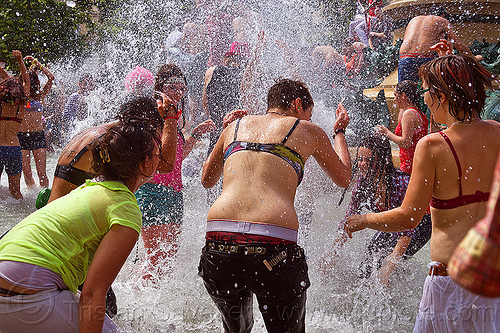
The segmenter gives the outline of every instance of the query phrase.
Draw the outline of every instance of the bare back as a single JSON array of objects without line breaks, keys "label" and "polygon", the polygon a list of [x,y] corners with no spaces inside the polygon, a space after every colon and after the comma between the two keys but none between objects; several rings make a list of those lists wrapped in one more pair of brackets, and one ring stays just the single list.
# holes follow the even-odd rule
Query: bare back
[{"label": "bare back", "polygon": [[[455,126],[445,131],[457,153],[462,171],[461,183],[463,195],[473,194],[477,191],[488,193],[492,184],[494,167],[500,146],[500,128],[496,125],[482,120],[479,124]],[[447,264],[454,250],[470,228],[485,215],[487,202],[478,202],[450,209],[441,209],[431,208],[433,228],[431,242],[431,259]],[[459,193],[458,168],[450,148],[440,134],[434,133],[432,141],[436,158],[436,164],[433,197],[440,199],[449,199],[457,197]]]},{"label": "bare back", "polygon": [[439,16],[429,15],[427,16],[418,16],[412,19],[407,26],[400,50],[400,54],[411,53],[430,54],[434,52],[429,48],[440,41],[440,39],[448,39],[449,35],[452,31],[451,25],[448,20]]},{"label": "bare back", "polygon": [[[108,123],[84,130],[75,135],[66,146],[63,150],[57,162],[58,165],[68,165],[78,153],[88,145],[107,131],[114,123]],[[77,187],[77,186],[59,177],[54,177],[51,195],[49,201],[50,202],[69,193],[71,191]],[[92,155],[92,151],[88,150],[72,165],[74,167],[84,171],[91,171]]]},{"label": "bare back", "polygon": [[[294,206],[295,195],[298,182],[298,175],[292,166],[280,157],[263,151],[242,150],[233,153],[228,157],[223,166],[223,190],[221,196],[215,201],[208,214],[208,219],[224,219],[272,224],[298,230],[298,221]],[[290,117],[275,117],[265,116],[248,116],[242,119],[237,134],[237,141],[260,143],[281,143],[298,118]],[[315,152],[323,134],[327,140],[325,132],[309,121],[301,121],[284,144],[299,154],[305,160],[312,155],[316,157]],[[222,153],[233,140],[236,126],[234,122],[225,129],[214,149],[220,149]],[[330,144],[330,158],[340,160]]]},{"label": "bare back", "polygon": [[[25,107],[22,103],[20,104],[13,104],[4,102],[0,104],[1,111],[1,115],[4,119],[0,120],[0,146],[19,146],[19,142],[16,134],[20,131],[21,124],[23,120],[24,122]],[[5,119],[5,118],[11,119],[9,120]]]}]

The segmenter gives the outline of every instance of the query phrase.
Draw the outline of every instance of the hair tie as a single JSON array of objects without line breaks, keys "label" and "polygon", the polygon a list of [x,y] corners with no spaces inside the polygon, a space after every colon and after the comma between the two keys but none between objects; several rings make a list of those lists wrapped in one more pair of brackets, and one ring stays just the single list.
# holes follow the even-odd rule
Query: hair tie
[{"label": "hair tie", "polygon": [[100,147],[100,156],[102,160],[103,164],[104,163],[110,162],[110,158],[109,153],[107,148],[104,148]]}]

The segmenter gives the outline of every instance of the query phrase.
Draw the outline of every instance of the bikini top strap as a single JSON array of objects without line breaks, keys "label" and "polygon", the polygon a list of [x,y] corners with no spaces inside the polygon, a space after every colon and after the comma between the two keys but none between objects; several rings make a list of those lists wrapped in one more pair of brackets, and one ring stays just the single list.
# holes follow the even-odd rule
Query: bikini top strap
[{"label": "bikini top strap", "polygon": [[300,121],[300,119],[297,119],[292,127],[288,133],[285,137],[282,142],[282,144],[285,144],[288,139],[292,133],[299,123]]},{"label": "bikini top strap", "polygon": [[94,142],[95,141],[107,133],[103,133],[103,134],[93,140],[88,144],[83,147],[78,153],[70,162],[70,163],[67,165],[72,166],[87,152],[90,147]]},{"label": "bikini top strap", "polygon": [[462,194],[462,189],[461,182],[462,172],[460,162],[458,158],[458,156],[454,147],[451,142],[451,141],[447,135],[441,131],[438,131],[445,140],[449,146],[453,154],[455,161],[457,165],[459,177],[459,195],[461,198]]},{"label": "bikini top strap", "polygon": [[234,136],[233,141],[236,141],[238,129],[239,129],[240,122],[242,118],[238,118],[235,128]]}]

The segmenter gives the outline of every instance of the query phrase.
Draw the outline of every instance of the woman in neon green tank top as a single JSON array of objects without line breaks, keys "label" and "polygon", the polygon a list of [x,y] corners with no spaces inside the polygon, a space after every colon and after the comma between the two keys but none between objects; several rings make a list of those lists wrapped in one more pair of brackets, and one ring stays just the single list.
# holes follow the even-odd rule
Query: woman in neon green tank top
[{"label": "woman in neon green tank top", "polygon": [[[136,243],[142,223],[141,214],[133,193],[153,176],[159,163],[159,149],[154,136],[155,130],[142,122],[120,123],[113,126],[92,145],[93,169],[98,176],[65,196],[54,201],[24,219],[0,240],[0,332],[113,332],[118,329],[104,313],[106,293]],[[82,293],[77,295],[77,286],[85,281]]]}]

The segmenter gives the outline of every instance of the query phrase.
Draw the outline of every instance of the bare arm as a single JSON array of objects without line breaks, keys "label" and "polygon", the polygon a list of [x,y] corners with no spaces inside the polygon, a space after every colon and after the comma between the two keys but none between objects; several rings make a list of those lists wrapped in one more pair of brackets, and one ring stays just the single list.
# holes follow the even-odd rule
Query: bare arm
[{"label": "bare arm", "polygon": [[53,74],[35,58],[31,56],[27,56],[23,59],[26,61],[31,61],[33,66],[40,69],[43,74],[47,77],[47,81],[43,88],[41,92],[41,96],[40,100],[43,101],[48,93],[49,93],[55,78]]},{"label": "bare arm", "polygon": [[406,110],[403,114],[401,121],[402,131],[402,136],[399,136],[392,132],[382,125],[377,125],[377,131],[381,134],[385,136],[390,140],[396,143],[400,147],[404,149],[411,147],[413,135],[415,131],[419,124],[419,120],[412,110]]},{"label": "bare arm", "polygon": [[235,125],[225,128],[222,133],[210,154],[204,164],[202,173],[202,177],[201,181],[203,186],[206,188],[210,188],[214,186],[218,181],[222,175],[223,171],[223,153],[225,137],[230,129]]},{"label": "bare arm", "polygon": [[0,80],[2,80],[8,78],[9,76],[8,74],[3,67],[0,67]]},{"label": "bare arm", "polygon": [[400,207],[385,212],[362,215],[355,215],[348,218],[345,224],[345,229],[351,236],[353,232],[368,228],[390,232],[402,231],[416,227],[421,220],[429,204],[433,192],[435,179],[436,161],[438,155],[432,146],[434,140],[433,135],[429,135],[420,140],[417,145],[413,162],[413,170],[403,203]]},{"label": "bare arm", "polygon": [[30,82],[26,67],[23,60],[22,54],[19,50],[14,50],[13,53],[14,58],[15,58],[19,65],[21,73],[21,76],[23,80],[23,88],[26,96],[30,96]]},{"label": "bare arm", "polygon": [[474,57],[472,56],[474,56],[470,50],[468,48],[460,39],[453,29],[452,25],[448,21],[446,28],[446,32],[448,36],[448,39],[450,42],[460,53]]},{"label": "bare arm", "polygon": [[207,92],[206,90],[209,83],[212,77],[215,67],[211,67],[209,68],[208,68],[205,74],[204,80],[205,80],[204,88],[202,94],[202,105],[204,112],[207,116],[210,114],[208,105]]},{"label": "bare arm", "polygon": [[90,265],[79,302],[79,332],[83,333],[96,332],[102,332],[103,323],[105,316],[105,310],[106,306],[105,301],[106,293],[128,257],[138,238],[138,233],[131,228],[119,225],[114,225],[104,237],[99,245]]},{"label": "bare arm", "polygon": [[398,241],[393,251],[390,255],[385,258],[382,266],[380,270],[380,282],[385,285],[388,285],[389,279],[394,270],[395,270],[398,263],[404,254],[411,240],[411,236],[402,236]]},{"label": "bare arm", "polygon": [[185,142],[183,150],[183,159],[189,155],[189,154],[192,150],[195,144],[200,138],[203,134],[212,132],[215,128],[215,126],[214,122],[210,119],[196,126],[190,134],[189,134],[185,140]]},{"label": "bare arm", "polygon": [[157,100],[158,111],[160,115],[164,120],[164,124],[161,137],[161,159],[165,165],[162,165],[160,172],[172,172],[175,163],[177,148],[177,122],[179,115],[172,100],[168,96],[161,92],[162,100]]}]

